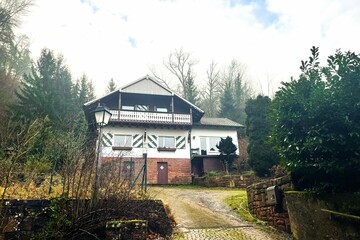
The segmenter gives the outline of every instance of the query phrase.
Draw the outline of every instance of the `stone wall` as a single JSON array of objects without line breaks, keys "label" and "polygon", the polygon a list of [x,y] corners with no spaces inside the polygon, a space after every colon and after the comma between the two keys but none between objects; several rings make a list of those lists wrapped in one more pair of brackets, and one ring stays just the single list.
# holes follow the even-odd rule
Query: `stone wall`
[{"label": "stone wall", "polygon": [[260,178],[257,177],[253,175],[228,175],[224,176],[208,176],[198,177],[194,178],[194,180],[193,184],[206,187],[227,187],[244,188],[256,182],[260,182]]},{"label": "stone wall", "polygon": [[[78,229],[84,229],[90,234],[96,234],[101,239],[107,239],[105,236],[105,229],[106,223],[110,220],[118,220],[134,219],[147,221],[149,230],[164,237],[170,236],[172,231],[172,224],[165,210],[162,202],[157,200],[148,200],[112,201],[100,201],[101,210],[91,210],[87,200],[83,201],[66,201],[64,211],[69,214],[70,219],[77,210],[76,206],[81,205],[84,207],[78,210],[81,212],[88,208],[87,213],[72,224],[67,231],[72,237],[75,233],[78,239],[89,239],[89,235],[84,235],[85,231],[77,232]],[[46,226],[49,221],[51,216],[50,205],[50,200],[4,200],[0,206],[1,226],[1,230],[0,239],[21,239],[26,240],[31,238],[33,234],[39,232]]]},{"label": "stone wall", "polygon": [[[248,205],[251,213],[259,219],[268,223],[268,225],[272,226],[282,231],[291,232],[290,225],[289,217],[285,200],[284,199],[284,191],[292,190],[291,180],[290,176],[285,176],[283,177],[277,178],[264,181],[251,185],[247,187]],[[279,190],[279,194],[278,198],[279,200],[278,204],[273,205],[273,204],[267,195],[267,189],[273,186],[277,186]]]},{"label": "stone wall", "polygon": [[304,192],[299,192],[291,191],[285,193],[285,196],[291,222],[291,228],[295,239],[307,240],[318,239],[339,239],[356,240],[360,239],[360,195],[355,193],[331,195],[331,194],[319,196]]}]

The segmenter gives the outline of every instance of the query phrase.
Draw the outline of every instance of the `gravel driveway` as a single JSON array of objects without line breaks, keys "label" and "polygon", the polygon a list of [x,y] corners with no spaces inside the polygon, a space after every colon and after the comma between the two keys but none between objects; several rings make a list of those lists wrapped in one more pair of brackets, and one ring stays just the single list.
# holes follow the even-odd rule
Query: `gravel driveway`
[{"label": "gravel driveway", "polygon": [[169,187],[150,187],[149,192],[155,199],[159,199],[170,206],[176,220],[178,229],[182,232],[182,239],[189,239],[193,240],[206,239],[240,239],[269,240],[276,239],[282,240],[293,239],[289,235],[272,230],[252,224],[238,218],[234,212],[224,204],[224,199],[229,196],[238,194],[241,191],[233,190],[190,189],[177,188]]}]

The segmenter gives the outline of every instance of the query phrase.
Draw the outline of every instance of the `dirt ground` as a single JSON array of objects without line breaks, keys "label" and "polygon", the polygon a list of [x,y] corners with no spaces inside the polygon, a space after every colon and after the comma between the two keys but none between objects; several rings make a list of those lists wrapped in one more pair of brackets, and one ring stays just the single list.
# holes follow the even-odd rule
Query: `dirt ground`
[{"label": "dirt ground", "polygon": [[[189,189],[166,187],[150,187],[149,190],[150,194],[156,199],[161,199],[164,203],[169,205],[177,224],[178,229],[191,234],[192,230],[199,229],[225,229],[229,233],[229,228],[237,231],[241,230],[242,234],[247,237],[241,239],[271,240],[274,239],[278,240],[293,239],[290,235],[270,229],[270,228],[249,223],[237,217],[237,215],[228,207],[224,203],[224,199],[229,196],[238,194],[241,191],[235,190],[224,190],[202,189]],[[197,239],[195,236],[184,239]]]}]

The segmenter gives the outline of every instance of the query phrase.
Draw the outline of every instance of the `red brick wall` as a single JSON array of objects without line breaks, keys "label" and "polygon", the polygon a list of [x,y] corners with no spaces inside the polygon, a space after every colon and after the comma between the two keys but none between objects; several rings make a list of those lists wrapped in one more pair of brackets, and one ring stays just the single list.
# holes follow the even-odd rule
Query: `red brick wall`
[{"label": "red brick wall", "polygon": [[[185,158],[181,159],[163,158],[147,158],[147,175],[148,183],[153,184],[157,184],[157,162],[166,162],[168,166],[168,184],[191,184],[191,160]],[[102,162],[103,166],[106,165],[111,165],[112,170],[118,169],[121,171],[124,161],[130,161],[130,158],[108,158],[104,157],[106,158],[102,158]],[[134,168],[135,176],[140,172],[142,167],[144,163],[144,158],[134,158],[131,160],[135,163]]]},{"label": "red brick wall", "polygon": [[191,160],[189,159],[179,159],[159,158],[149,158],[148,161],[148,183],[153,184],[157,184],[157,163],[160,162],[166,162],[168,166],[168,183],[171,184],[187,184],[191,183]]}]

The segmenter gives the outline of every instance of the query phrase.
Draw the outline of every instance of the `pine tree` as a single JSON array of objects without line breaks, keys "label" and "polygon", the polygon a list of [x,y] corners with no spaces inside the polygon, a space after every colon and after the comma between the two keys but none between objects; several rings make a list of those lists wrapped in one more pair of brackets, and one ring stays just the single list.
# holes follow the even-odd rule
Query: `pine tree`
[{"label": "pine tree", "polygon": [[52,51],[47,49],[43,49],[37,63],[32,66],[32,74],[25,74],[20,91],[16,92],[19,102],[14,107],[14,111],[27,122],[34,120],[38,118],[43,119],[48,116],[55,126],[65,130],[70,127],[74,116],[79,110],[73,100],[74,99],[70,72],[65,64],[62,56],[55,57]]},{"label": "pine tree", "polygon": [[234,118],[235,107],[234,106],[234,99],[232,89],[232,85],[230,81],[225,83],[224,90],[222,95],[220,99],[220,109],[219,116],[224,118],[228,118],[232,120],[236,120]]},{"label": "pine tree", "polygon": [[195,105],[197,105],[199,100],[199,93],[197,87],[194,82],[194,78],[190,76],[186,82],[185,94],[184,98],[190,102]]},{"label": "pine tree", "polygon": [[109,93],[115,91],[117,87],[115,81],[113,79],[112,77],[107,86],[106,93]]}]

